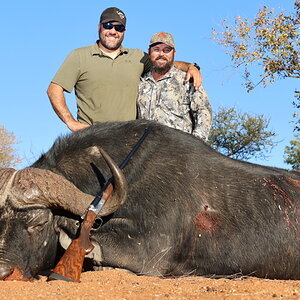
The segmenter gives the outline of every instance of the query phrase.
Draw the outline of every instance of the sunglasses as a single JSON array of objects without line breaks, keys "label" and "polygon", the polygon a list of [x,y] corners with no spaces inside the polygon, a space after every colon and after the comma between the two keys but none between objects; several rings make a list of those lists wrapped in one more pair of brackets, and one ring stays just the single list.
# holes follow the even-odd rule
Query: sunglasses
[{"label": "sunglasses", "polygon": [[110,22],[104,22],[106,23],[102,23],[104,29],[109,30],[111,30],[113,28],[118,32],[124,32],[125,30],[125,26],[123,25],[117,24],[119,25],[115,25]]}]

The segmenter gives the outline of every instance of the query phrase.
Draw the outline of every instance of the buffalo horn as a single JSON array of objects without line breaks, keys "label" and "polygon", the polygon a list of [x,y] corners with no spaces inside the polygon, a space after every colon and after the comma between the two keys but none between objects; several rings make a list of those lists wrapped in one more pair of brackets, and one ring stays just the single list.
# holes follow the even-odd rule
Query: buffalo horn
[{"label": "buffalo horn", "polygon": [[[57,208],[66,210],[78,215],[83,215],[91,202],[92,202],[95,196],[84,193],[80,190],[72,183],[62,176],[49,170],[46,170],[34,168],[26,168],[16,172],[16,174],[9,195],[12,201],[14,201],[16,206],[23,207],[27,205],[42,205],[51,208]],[[100,151],[108,165],[114,177],[114,190],[112,194],[107,200],[99,214],[101,216],[107,215],[112,213],[119,208],[121,204],[125,201],[127,194],[127,186],[125,178],[122,172],[105,151],[101,149]]]},{"label": "buffalo horn", "polygon": [[101,148],[100,147],[100,151],[102,155],[109,167],[114,177],[114,189],[113,193],[110,197],[105,203],[99,215],[104,216],[109,214],[117,210],[125,201],[127,197],[127,183],[125,177],[123,173],[109,155]]},{"label": "buffalo horn", "polygon": [[2,168],[4,169],[0,169],[0,206],[6,205],[5,204],[5,202],[9,193],[14,176],[15,175],[17,171],[15,169],[9,168]]}]

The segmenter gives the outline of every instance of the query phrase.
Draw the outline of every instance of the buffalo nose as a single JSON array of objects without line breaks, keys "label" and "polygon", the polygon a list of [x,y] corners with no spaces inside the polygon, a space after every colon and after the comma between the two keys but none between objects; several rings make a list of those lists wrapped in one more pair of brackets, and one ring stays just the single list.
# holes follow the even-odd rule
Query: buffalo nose
[{"label": "buffalo nose", "polygon": [[3,280],[11,274],[12,274],[13,270],[13,268],[9,265],[1,263],[0,264],[0,280]]}]

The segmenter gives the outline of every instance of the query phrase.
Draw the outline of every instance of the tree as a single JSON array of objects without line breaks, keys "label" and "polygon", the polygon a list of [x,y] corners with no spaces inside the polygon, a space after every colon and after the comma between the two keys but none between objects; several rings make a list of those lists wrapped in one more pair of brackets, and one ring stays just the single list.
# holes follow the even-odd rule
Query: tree
[{"label": "tree", "polygon": [[[294,7],[295,11],[290,14],[279,13],[275,15],[274,10],[264,7],[258,11],[256,18],[252,21],[248,19],[242,19],[240,16],[236,17],[234,26],[229,25],[226,19],[223,22],[224,31],[218,34],[213,28],[213,35],[215,40],[226,48],[236,68],[243,67],[244,69],[245,84],[248,91],[260,85],[264,86],[275,81],[280,78],[300,78],[300,0],[295,0]],[[261,67],[261,71],[259,75],[259,79],[252,80],[250,67],[257,65]],[[296,100],[294,104],[297,109],[300,105],[299,91],[295,90],[295,94]],[[300,120],[298,119],[295,128],[299,129]]]},{"label": "tree", "polygon": [[[296,90],[295,93],[295,97],[296,99],[293,103],[293,104],[296,109],[300,109],[300,91]],[[295,127],[295,131],[300,131],[300,121],[298,118],[298,122],[297,120]],[[300,117],[299,116],[299,115],[296,111],[294,114],[294,118]]]},{"label": "tree", "polygon": [[296,170],[300,170],[300,135],[299,133],[294,135],[296,139],[290,142],[291,146],[287,146],[285,149],[285,163],[286,163],[292,166],[292,169]]},{"label": "tree", "polygon": [[269,120],[265,119],[263,115],[259,115],[251,116],[250,114],[237,112],[235,108],[227,108],[221,107],[213,119],[212,129],[209,137],[208,142],[213,148],[227,156],[238,159],[247,160],[253,157],[258,158],[266,158],[265,152],[270,152],[275,145],[276,144],[272,140],[276,133],[266,130],[269,125]]},{"label": "tree", "polygon": [[15,149],[12,147],[17,143],[16,138],[13,134],[7,131],[6,130],[3,126],[0,126],[0,168],[4,168],[13,167],[22,161],[22,159],[17,155]]}]

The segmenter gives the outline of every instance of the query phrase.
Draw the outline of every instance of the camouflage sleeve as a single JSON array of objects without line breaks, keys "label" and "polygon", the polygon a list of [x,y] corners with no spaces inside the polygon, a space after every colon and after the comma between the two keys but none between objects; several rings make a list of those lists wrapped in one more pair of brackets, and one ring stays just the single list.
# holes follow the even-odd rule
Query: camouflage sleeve
[{"label": "camouflage sleeve", "polygon": [[191,96],[190,103],[192,113],[194,117],[195,124],[194,125],[194,129],[192,133],[193,135],[206,141],[207,141],[211,127],[212,123],[212,110],[207,93],[206,92],[202,86],[197,90],[194,90]]},{"label": "camouflage sleeve", "polygon": [[147,98],[145,98],[145,94],[143,92],[145,85],[144,80],[141,76],[140,79],[138,89],[138,94],[136,99],[137,115],[137,119],[142,119],[143,117],[143,112],[144,108],[140,106],[142,106],[142,102],[148,101],[147,100]]}]

